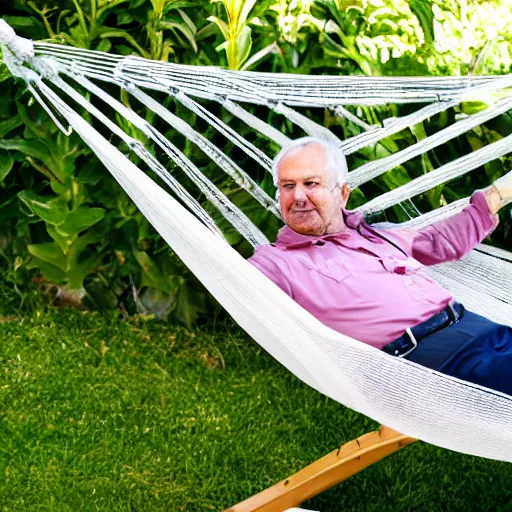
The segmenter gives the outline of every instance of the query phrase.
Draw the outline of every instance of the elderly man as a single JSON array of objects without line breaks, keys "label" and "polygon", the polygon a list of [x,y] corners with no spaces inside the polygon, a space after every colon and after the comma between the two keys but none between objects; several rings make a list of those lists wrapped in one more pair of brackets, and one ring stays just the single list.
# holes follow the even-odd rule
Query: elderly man
[{"label": "elderly man", "polygon": [[459,259],[485,238],[498,224],[497,211],[512,200],[512,172],[497,181],[491,187],[473,194],[470,204],[460,213],[416,232],[401,230],[380,230],[365,224],[362,215],[345,209],[350,191],[346,181],[347,170],[345,158],[339,149],[319,140],[308,137],[296,141],[281,151],[274,162],[273,173],[285,226],[280,232],[275,243],[259,247],[249,261],[259,269],[296,301],[325,324],[337,331],[383,350],[394,356],[402,357],[447,374],[512,395],[512,330],[466,310],[443,287],[418,272],[421,267]]}]

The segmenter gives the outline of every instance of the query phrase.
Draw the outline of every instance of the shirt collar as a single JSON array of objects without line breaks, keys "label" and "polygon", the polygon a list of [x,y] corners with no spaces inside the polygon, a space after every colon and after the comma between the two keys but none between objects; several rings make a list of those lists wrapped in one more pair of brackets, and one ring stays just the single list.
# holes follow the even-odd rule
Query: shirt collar
[{"label": "shirt collar", "polygon": [[341,239],[345,239],[349,237],[352,230],[357,229],[364,220],[364,215],[360,212],[346,210],[342,208],[343,222],[343,228],[340,232],[321,235],[305,235],[296,232],[286,225],[281,229],[275,242],[274,245],[283,250],[300,248],[318,244],[318,242]]}]

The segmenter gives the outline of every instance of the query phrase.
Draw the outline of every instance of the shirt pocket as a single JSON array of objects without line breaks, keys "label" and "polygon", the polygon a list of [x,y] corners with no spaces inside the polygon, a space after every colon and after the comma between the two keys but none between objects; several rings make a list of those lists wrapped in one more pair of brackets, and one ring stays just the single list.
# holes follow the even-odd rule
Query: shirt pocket
[{"label": "shirt pocket", "polygon": [[311,271],[326,277],[337,282],[342,282],[353,275],[348,266],[339,258],[316,258],[315,260],[305,255],[298,255],[298,258],[301,263]]}]

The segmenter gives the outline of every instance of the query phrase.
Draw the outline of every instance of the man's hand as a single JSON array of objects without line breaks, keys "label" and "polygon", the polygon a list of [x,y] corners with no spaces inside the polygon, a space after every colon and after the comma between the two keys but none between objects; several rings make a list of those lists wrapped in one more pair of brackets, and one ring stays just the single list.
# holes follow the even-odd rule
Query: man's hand
[{"label": "man's hand", "polygon": [[492,213],[495,214],[503,207],[512,202],[512,171],[509,171],[506,175],[495,181],[493,185],[483,190]]},{"label": "man's hand", "polygon": [[501,197],[502,201],[502,207],[512,202],[512,171],[509,171],[506,175],[502,177],[495,181],[494,185]]}]

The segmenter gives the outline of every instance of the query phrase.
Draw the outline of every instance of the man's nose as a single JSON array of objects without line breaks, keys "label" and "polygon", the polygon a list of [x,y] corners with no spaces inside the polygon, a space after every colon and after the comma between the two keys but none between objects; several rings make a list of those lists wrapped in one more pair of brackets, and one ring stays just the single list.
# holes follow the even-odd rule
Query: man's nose
[{"label": "man's nose", "polygon": [[301,185],[296,185],[294,189],[294,197],[295,201],[305,201],[307,200],[307,196],[306,192],[303,187],[299,186]]}]

